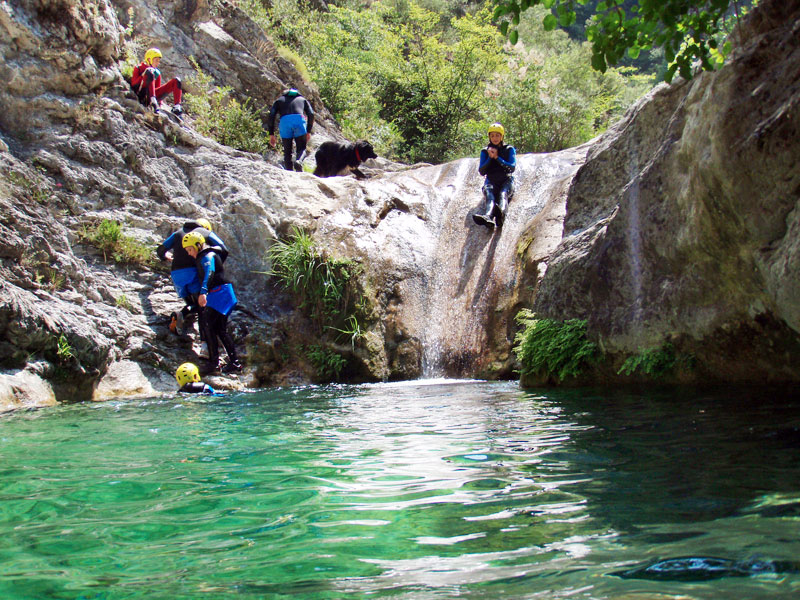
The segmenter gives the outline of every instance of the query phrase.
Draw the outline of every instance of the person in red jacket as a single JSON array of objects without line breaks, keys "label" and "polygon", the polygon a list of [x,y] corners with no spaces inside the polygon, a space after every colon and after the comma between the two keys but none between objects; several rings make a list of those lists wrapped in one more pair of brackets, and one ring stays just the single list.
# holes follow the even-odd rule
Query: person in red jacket
[{"label": "person in red jacket", "polygon": [[161,74],[158,68],[163,55],[158,48],[149,48],[145,54],[144,61],[134,69],[131,79],[131,85],[141,104],[151,107],[155,112],[161,108],[160,103],[161,99],[170,93],[174,94],[172,112],[179,116],[183,113],[181,105],[182,93],[182,81],[178,78],[174,78],[162,85]]}]

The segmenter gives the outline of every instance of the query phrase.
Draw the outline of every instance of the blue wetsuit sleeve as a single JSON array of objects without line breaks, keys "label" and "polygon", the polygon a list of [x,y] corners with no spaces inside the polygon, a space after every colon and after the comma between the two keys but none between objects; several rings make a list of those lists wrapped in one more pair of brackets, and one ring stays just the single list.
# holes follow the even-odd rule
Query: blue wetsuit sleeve
[{"label": "blue wetsuit sleeve", "polygon": [[506,171],[510,173],[514,171],[516,166],[516,152],[514,147],[510,146],[508,149],[508,161],[499,156],[497,159],[500,164]]},{"label": "blue wetsuit sleeve", "polygon": [[488,153],[486,149],[482,149],[479,160],[479,165],[478,169],[480,174],[485,176],[490,160]]},{"label": "blue wetsuit sleeve", "polygon": [[172,249],[175,243],[176,233],[172,233],[157,249],[156,252],[160,260],[165,260],[166,256],[166,252]]},{"label": "blue wetsuit sleeve", "polygon": [[215,269],[214,266],[214,257],[213,253],[206,253],[201,259],[201,265],[203,272],[203,278],[201,284],[200,294],[205,296],[208,292],[208,287],[209,281]]}]

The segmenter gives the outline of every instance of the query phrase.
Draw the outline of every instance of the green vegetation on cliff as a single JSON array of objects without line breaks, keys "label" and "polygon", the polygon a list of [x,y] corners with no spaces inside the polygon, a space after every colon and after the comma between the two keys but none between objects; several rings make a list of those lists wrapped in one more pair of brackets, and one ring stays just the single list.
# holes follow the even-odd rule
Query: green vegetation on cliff
[{"label": "green vegetation on cliff", "polygon": [[596,344],[588,339],[585,320],[573,319],[561,322],[550,319],[537,319],[530,310],[524,309],[516,316],[516,321],[524,327],[515,337],[515,352],[521,364],[521,375],[545,381],[555,379],[560,381],[580,375],[584,367],[594,359],[599,352]]},{"label": "green vegetation on cliff", "polygon": [[534,10],[522,22],[520,41],[516,46],[505,45],[491,16],[492,3],[478,4],[450,1],[375,0],[363,11],[363,1],[345,0],[329,4],[327,12],[310,10],[303,0],[273,0],[267,9],[260,0],[244,0],[240,4],[278,44],[296,51],[325,102],[349,139],[369,138],[380,155],[412,162],[421,161],[439,163],[459,157],[476,155],[485,142],[487,123],[499,120],[507,124],[508,140],[522,152],[552,151],[579,144],[600,133],[653,83],[654,76],[637,74],[632,68],[610,69],[604,74],[591,70],[591,50],[562,31],[543,31],[536,21],[542,14]]},{"label": "green vegetation on cliff", "polygon": [[279,284],[295,298],[302,313],[307,316],[313,326],[315,343],[307,345],[302,351],[315,369],[320,380],[337,379],[348,360],[326,345],[347,342],[353,348],[362,334],[361,327],[366,302],[358,287],[357,277],[362,267],[355,261],[328,256],[319,250],[310,234],[295,228],[288,240],[276,240],[269,248],[268,255],[271,265],[270,275],[276,278]]}]

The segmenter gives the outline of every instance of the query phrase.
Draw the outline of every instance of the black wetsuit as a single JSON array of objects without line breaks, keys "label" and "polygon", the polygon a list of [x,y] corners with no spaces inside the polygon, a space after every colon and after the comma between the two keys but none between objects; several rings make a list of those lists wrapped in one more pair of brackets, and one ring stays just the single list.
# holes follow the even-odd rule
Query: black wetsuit
[{"label": "black wetsuit", "polygon": [[216,305],[211,295],[218,294],[222,295],[227,291],[233,292],[232,286],[224,275],[223,262],[216,248],[208,247],[200,251],[196,260],[197,270],[201,285],[199,294],[206,295],[208,303],[204,308],[201,314],[200,325],[204,332],[203,337],[208,344],[209,354],[208,363],[212,368],[217,366],[219,362],[219,346],[218,339],[221,340],[231,362],[238,364],[238,355],[232,338],[227,330],[228,315],[235,304],[235,296],[232,304],[229,303],[223,307]]},{"label": "black wetsuit", "polygon": [[489,158],[488,149],[481,150],[478,172],[485,177],[484,184],[482,190],[484,197],[484,206],[482,214],[477,214],[473,216],[476,223],[489,226],[496,225],[501,226],[504,218],[508,203],[513,193],[513,173],[516,167],[516,151],[514,147],[502,143],[498,145],[489,144],[499,152],[497,158]]},{"label": "black wetsuit", "polygon": [[209,385],[203,382],[197,382],[193,381],[187,383],[178,390],[183,393],[193,393],[200,394],[211,395],[215,393],[214,389]]},{"label": "black wetsuit", "polygon": [[[301,163],[305,155],[307,140],[306,134],[311,132],[314,122],[314,112],[309,102],[296,89],[290,89],[274,102],[269,113],[267,126],[270,135],[274,135],[276,115],[280,117],[279,132],[281,138],[284,154],[284,167],[288,170],[302,171]],[[293,140],[296,146],[296,159],[293,164],[291,157]]]},{"label": "black wetsuit", "polygon": [[193,221],[187,221],[182,228],[174,232],[157,247],[156,252],[160,260],[166,260],[166,253],[172,250],[171,276],[178,296],[184,300],[186,305],[181,311],[184,319],[199,308],[196,304],[200,283],[196,274],[196,261],[187,253],[182,244],[183,237],[190,232],[196,231],[202,235],[208,245],[215,248],[223,262],[227,257],[229,252],[225,244],[217,235]]}]

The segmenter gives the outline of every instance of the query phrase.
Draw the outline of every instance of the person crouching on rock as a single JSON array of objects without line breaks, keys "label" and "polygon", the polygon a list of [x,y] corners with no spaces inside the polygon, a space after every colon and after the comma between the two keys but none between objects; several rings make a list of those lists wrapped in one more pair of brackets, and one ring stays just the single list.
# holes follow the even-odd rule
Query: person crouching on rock
[{"label": "person crouching on rock", "polygon": [[170,93],[174,94],[172,112],[179,117],[183,112],[181,104],[182,98],[182,81],[178,78],[174,78],[162,85],[161,74],[159,68],[162,54],[158,48],[149,48],[145,54],[144,61],[132,70],[131,85],[141,104],[149,107],[156,112],[161,108],[160,103],[161,99]]},{"label": "person crouching on rock", "polygon": [[488,127],[489,145],[481,151],[478,170],[481,175],[486,176],[482,189],[484,200],[483,212],[473,214],[473,220],[477,224],[492,228],[502,226],[509,201],[513,192],[513,173],[516,167],[516,152],[515,148],[504,143],[504,127],[499,123],[494,123]]},{"label": "person crouching on rock", "polygon": [[[182,228],[174,232],[161,243],[155,251],[161,261],[171,260],[171,276],[177,295],[186,303],[181,311],[173,312],[170,318],[170,331],[179,335],[184,334],[184,324],[188,317],[197,312],[197,297],[200,287],[195,259],[189,256],[182,246],[182,240],[186,233],[197,231],[202,234],[208,244],[216,248],[218,254],[224,262],[228,254],[228,250],[225,244],[217,235],[213,233],[211,224],[207,219],[199,218],[192,221],[187,221]],[[201,341],[205,341],[203,337],[201,328]]]},{"label": "person crouching on rock", "polygon": [[195,393],[209,395],[213,395],[215,392],[211,386],[201,381],[199,370],[195,364],[186,362],[180,365],[176,371],[175,376],[180,387],[179,391],[183,393]]},{"label": "person crouching on rock", "polygon": [[228,316],[236,305],[237,301],[232,284],[225,279],[222,259],[218,253],[218,249],[207,244],[204,236],[199,231],[191,231],[183,237],[182,246],[191,257],[196,259],[197,272],[200,283],[198,303],[204,312],[199,324],[204,328],[204,338],[208,345],[209,356],[208,361],[201,369],[201,374],[206,375],[220,372],[218,337],[222,343],[228,355],[229,362],[221,369],[223,373],[240,372],[242,368],[232,338],[227,330]]}]

